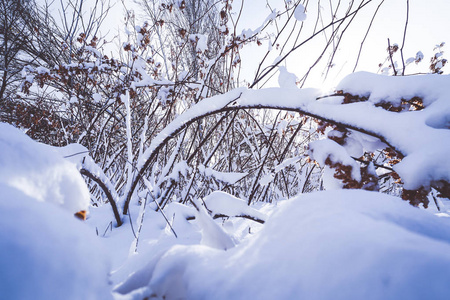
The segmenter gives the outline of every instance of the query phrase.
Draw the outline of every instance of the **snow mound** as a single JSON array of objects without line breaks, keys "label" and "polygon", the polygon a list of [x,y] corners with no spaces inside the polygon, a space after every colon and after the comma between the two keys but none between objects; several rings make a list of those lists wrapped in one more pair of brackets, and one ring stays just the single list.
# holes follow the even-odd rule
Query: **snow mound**
[{"label": "snow mound", "polygon": [[234,243],[231,237],[223,230],[221,226],[216,223],[206,211],[204,207],[200,207],[200,210],[197,212],[196,217],[198,224],[201,229],[201,233],[202,237],[200,243],[209,247],[224,250],[230,249],[234,247]]},{"label": "snow mound", "polygon": [[34,141],[19,130],[8,124],[0,123],[0,182],[8,186],[15,188],[19,190],[28,196],[38,201],[45,201],[60,205],[70,212],[74,213],[81,210],[87,210],[90,200],[89,192],[83,179],[73,163],[63,158],[54,147],[39,143]]},{"label": "snow mound", "polygon": [[175,245],[152,265],[153,271],[147,290],[140,289],[141,295],[151,295],[168,299],[404,299],[447,299],[450,291],[450,219],[439,218],[425,211],[413,207],[397,198],[378,193],[356,190],[341,190],[307,194],[285,201],[269,219],[263,229],[252,238],[227,251],[223,251],[200,245],[192,246]]},{"label": "snow mound", "polygon": [[89,299],[112,299],[110,289],[107,283],[107,275],[109,271],[109,265],[95,235],[85,224],[63,209],[54,205],[36,201],[17,189],[0,183],[0,209],[3,215],[0,219],[0,293],[2,299],[26,300],[30,299],[39,300],[64,299],[68,300]]}]

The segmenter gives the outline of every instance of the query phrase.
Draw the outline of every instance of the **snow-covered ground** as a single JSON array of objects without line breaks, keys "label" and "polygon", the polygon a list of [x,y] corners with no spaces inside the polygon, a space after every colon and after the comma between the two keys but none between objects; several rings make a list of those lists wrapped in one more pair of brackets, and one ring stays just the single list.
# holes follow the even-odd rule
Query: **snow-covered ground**
[{"label": "snow-covered ground", "polygon": [[33,141],[19,130],[5,124],[0,124],[0,210],[2,214],[0,221],[0,299],[93,299],[112,299],[108,276],[111,266],[107,253],[92,229],[73,216],[77,211],[89,208],[89,193],[83,179],[74,164],[64,159],[54,148]]},{"label": "snow-covered ground", "polygon": [[132,299],[141,299],[147,296],[169,299],[447,299],[450,291],[448,284],[450,276],[450,218],[439,218],[425,211],[414,208],[397,198],[378,193],[355,190],[336,191],[307,194],[279,203],[278,207],[272,207],[273,213],[260,231],[249,235],[233,248],[226,251],[203,245],[177,245],[163,251],[150,250],[140,259],[144,267],[119,286],[116,291],[133,295]]}]

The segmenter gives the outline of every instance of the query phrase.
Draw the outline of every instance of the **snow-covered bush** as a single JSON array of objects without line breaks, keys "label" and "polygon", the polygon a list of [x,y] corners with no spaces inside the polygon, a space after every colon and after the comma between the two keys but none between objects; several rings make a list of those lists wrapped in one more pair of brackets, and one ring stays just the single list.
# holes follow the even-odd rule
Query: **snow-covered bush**
[{"label": "snow-covered bush", "polygon": [[[449,80],[448,75],[425,75],[401,77],[391,77],[366,73],[355,73],[346,77],[337,87],[342,98],[339,110],[327,115],[334,121],[343,122],[348,126],[329,123],[329,126],[339,130],[339,135],[329,133],[329,138],[346,149],[347,159],[352,158],[364,164],[364,169],[361,169],[361,176],[367,178],[358,178],[360,183],[356,188],[374,189],[378,175],[389,176],[404,183],[401,197],[417,207],[421,203],[426,207],[429,201],[428,196],[432,188],[439,192],[440,197],[450,198],[450,184],[449,161],[446,154],[450,150],[448,142],[450,136],[448,120],[449,116],[449,108],[447,84]],[[356,178],[351,174],[357,167],[350,166],[355,162],[344,163],[351,168],[343,173],[349,178]],[[333,166],[336,170],[335,177],[341,166]],[[378,174],[374,173],[375,168],[379,169]],[[373,137],[367,138],[367,134]]]},{"label": "snow-covered bush", "polygon": [[[412,205],[426,208],[432,198],[442,216],[448,217],[447,205],[435,196],[450,197],[449,76],[443,75],[392,77],[360,72],[347,76],[332,95],[324,96],[319,89],[302,88],[314,68],[328,55],[324,75],[329,73],[341,41],[355,17],[373,1],[345,1],[336,6],[315,1],[282,1],[281,10],[272,9],[256,29],[238,29],[241,13],[232,8],[233,1],[138,1],[149,19],[140,21],[131,9],[125,11],[125,40],[116,54],[105,55],[104,40],[96,36],[96,25],[105,18],[93,11],[85,24],[83,1],[60,0],[66,34],[54,40],[60,47],[57,63],[35,61],[21,70],[23,80],[20,92],[14,85],[8,86],[8,101],[0,97],[0,119],[21,128],[32,138],[60,148],[38,144],[11,126],[0,124],[0,206],[9,216],[4,219],[1,245],[6,254],[1,275],[10,286],[7,296],[29,298],[33,290],[41,298],[109,299],[105,278],[108,270],[93,238],[87,236],[85,225],[91,226],[115,256],[112,278],[116,299],[178,298],[205,299],[257,299],[304,298],[310,299],[413,298],[440,298],[448,292],[449,240],[448,219],[439,219],[396,198],[368,191],[330,191],[336,189],[354,189],[385,192],[409,200]],[[316,57],[309,66],[294,74],[286,59],[311,43]],[[247,47],[266,49],[254,67],[253,79],[240,80],[240,69],[247,67],[240,56]],[[392,60],[404,46],[389,45],[387,58],[395,75],[405,73]],[[441,73],[445,63],[440,44],[432,62],[432,73]],[[86,209],[91,203],[91,216],[84,224],[72,217],[74,212]],[[277,83],[270,78],[278,72],[278,87],[264,88],[265,84]],[[406,63],[422,61],[424,54],[418,53]],[[48,276],[36,276],[51,261]],[[417,284],[425,277],[431,281],[429,289]],[[324,188],[329,191],[297,196]],[[8,32],[0,26],[0,40]],[[34,245],[29,249],[22,245],[24,240]],[[89,193],[80,175],[86,177]],[[0,70],[7,78],[9,69]],[[313,10],[319,11],[315,23]],[[23,282],[24,290],[15,288]]]},{"label": "snow-covered bush", "polygon": [[[85,146],[109,183],[88,176],[94,202],[111,202],[112,195],[119,195],[122,212],[127,214],[130,201],[138,201],[139,193],[147,194],[147,200],[158,204],[162,209],[172,201],[188,204],[193,200],[204,197],[216,190],[224,190],[249,202],[272,201],[291,197],[301,192],[316,190],[320,187],[320,171],[304,157],[305,145],[318,137],[314,121],[298,114],[287,112],[274,113],[266,110],[227,107],[222,112],[201,116],[159,143],[160,134],[177,116],[213,95],[225,94],[240,84],[257,89],[276,72],[285,70],[282,64],[299,49],[322,36],[327,37],[317,61],[299,77],[289,76],[289,84],[293,91],[304,84],[311,70],[327,52],[331,66],[336,49],[329,49],[330,45],[338,45],[353,17],[366,8],[365,4],[357,7],[350,3],[340,6],[327,8],[332,12],[323,16],[323,24],[309,32],[304,27],[307,13],[313,5],[292,1],[284,3],[281,10],[271,9],[255,29],[241,29],[231,1],[152,1],[142,1],[141,5],[149,19],[141,22],[130,9],[125,12],[125,41],[121,45],[119,58],[107,56],[102,48],[104,41],[93,34],[97,23],[87,26],[93,31],[83,32],[73,22],[73,29],[66,34],[70,41],[61,50],[62,55],[71,59],[54,65],[32,66],[23,69],[24,82],[8,121],[29,129],[28,135],[54,145],[63,145],[76,142]],[[252,82],[240,82],[241,52],[247,47],[261,47],[267,43],[267,51],[255,68],[255,76]],[[154,141],[159,144],[147,161],[142,156]],[[65,5],[67,10],[74,9],[79,5]],[[90,19],[102,21],[104,16],[100,15]],[[296,35],[300,37],[294,43],[288,42]],[[148,179],[148,185],[143,182],[142,177]],[[31,119],[25,117],[33,114]]]}]

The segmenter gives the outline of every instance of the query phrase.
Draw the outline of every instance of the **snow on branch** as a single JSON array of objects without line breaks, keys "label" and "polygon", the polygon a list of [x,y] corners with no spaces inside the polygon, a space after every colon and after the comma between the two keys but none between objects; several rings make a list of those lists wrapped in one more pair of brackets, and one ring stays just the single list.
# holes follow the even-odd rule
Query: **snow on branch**
[{"label": "snow on branch", "polygon": [[209,195],[204,199],[207,209],[211,211],[213,218],[226,217],[241,217],[249,219],[262,224],[266,221],[266,215],[253,208],[249,207],[245,201],[237,198],[227,193],[220,191],[215,191]]},{"label": "snow on branch", "polygon": [[122,217],[118,208],[119,198],[114,186],[102,169],[94,161],[89,155],[89,151],[82,145],[74,143],[75,144],[70,144],[64,147],[54,147],[62,156],[76,165],[81,175],[85,176],[95,182],[104,193],[111,206],[117,226],[121,226],[123,224]]}]

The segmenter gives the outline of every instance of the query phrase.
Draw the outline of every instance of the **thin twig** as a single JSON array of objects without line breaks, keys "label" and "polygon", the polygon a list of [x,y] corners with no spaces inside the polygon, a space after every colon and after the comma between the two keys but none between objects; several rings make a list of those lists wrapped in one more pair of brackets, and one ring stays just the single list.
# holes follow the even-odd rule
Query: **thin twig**
[{"label": "thin twig", "polygon": [[106,228],[104,233],[103,236],[104,238],[106,234],[106,233],[108,230],[109,227],[112,232],[112,221],[111,221]]},{"label": "thin twig", "polygon": [[316,166],[314,163],[313,165],[307,176],[305,180],[305,182],[302,189],[302,193],[304,193],[306,189],[306,185],[309,180],[310,177],[313,171]]},{"label": "thin twig", "polygon": [[166,222],[169,226],[175,237],[178,238],[178,237],[174,229],[167,218],[165,214],[161,208],[158,203],[154,198],[153,200],[158,207],[159,210],[164,218]]},{"label": "thin twig", "polygon": [[409,17],[409,0],[406,0],[407,4],[406,18],[404,32],[403,38],[402,45],[400,49],[400,51],[402,62],[403,68],[402,72],[402,76],[404,75],[405,71],[405,65],[403,53],[404,44],[405,44],[407,28]]},{"label": "thin twig", "polygon": [[365,35],[361,43],[357,58],[354,68],[352,72],[355,72],[357,66],[359,62],[360,56],[361,55],[363,46],[368,35],[372,26],[374,20],[379,10],[379,9],[384,2],[386,0],[383,0],[378,6],[372,17],[371,21],[369,25]]},{"label": "thin twig", "polygon": [[112,208],[117,224],[118,228],[122,225],[122,221],[114,198],[113,197],[111,192],[104,182],[97,176],[92,173],[88,170],[84,168],[81,168],[80,171],[81,175],[83,175],[87,177],[97,183],[98,186],[102,189],[106,196]]},{"label": "thin twig", "polygon": [[394,64],[393,59],[393,54],[391,50],[390,40],[388,37],[388,52],[391,63],[392,69],[393,67],[394,75],[395,76],[397,76],[397,71]]},{"label": "thin twig", "polygon": [[[393,168],[378,164],[374,163],[373,163],[375,167],[379,168],[383,168],[390,171],[394,172],[394,169]],[[351,158],[357,161],[365,164],[368,165],[370,164],[370,161],[367,161],[354,157]]]},{"label": "thin twig", "polygon": [[433,199],[438,210],[438,211],[442,211],[441,210],[439,206],[436,198],[433,193],[430,193]]}]

